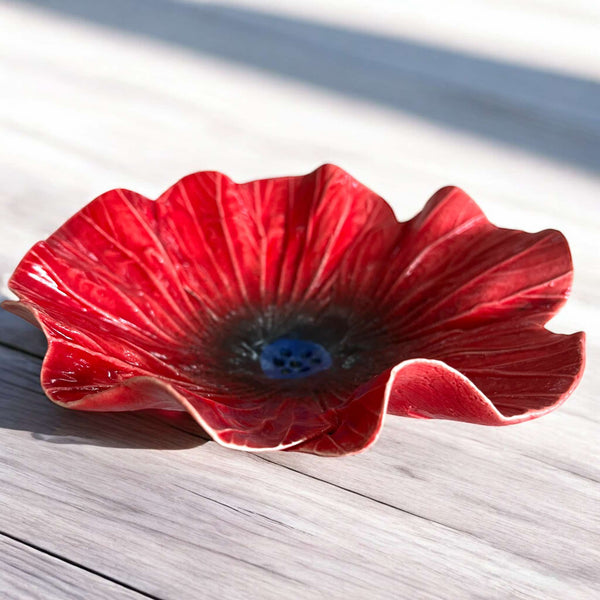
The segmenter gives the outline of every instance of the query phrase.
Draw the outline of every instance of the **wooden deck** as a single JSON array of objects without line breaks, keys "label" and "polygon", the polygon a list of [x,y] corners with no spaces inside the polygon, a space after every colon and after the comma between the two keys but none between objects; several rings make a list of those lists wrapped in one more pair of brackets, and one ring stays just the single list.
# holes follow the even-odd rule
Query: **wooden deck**
[{"label": "wooden deck", "polygon": [[599,435],[600,283],[598,244],[600,229],[600,11],[596,0],[478,0],[399,2],[384,0],[173,2],[165,0],[0,0],[0,273],[3,285],[23,254],[89,200],[107,189],[124,186],[154,197],[187,172],[218,168],[238,180],[308,172],[322,162],[335,162],[391,201],[400,219],[411,218],[438,187],[453,183],[467,189],[497,225],[534,230],[558,227],[570,240],[577,274],[572,298],[551,326],[558,332],[588,331],[588,370],[579,388],[563,408],[543,420],[496,430],[446,422],[390,418],[376,447],[354,458],[326,459],[289,453],[249,454],[228,450],[139,415],[84,414],[59,409],[44,397],[38,381],[44,341],[38,331],[4,312],[0,318],[0,592],[1,600],[255,598],[592,600],[600,597]]}]

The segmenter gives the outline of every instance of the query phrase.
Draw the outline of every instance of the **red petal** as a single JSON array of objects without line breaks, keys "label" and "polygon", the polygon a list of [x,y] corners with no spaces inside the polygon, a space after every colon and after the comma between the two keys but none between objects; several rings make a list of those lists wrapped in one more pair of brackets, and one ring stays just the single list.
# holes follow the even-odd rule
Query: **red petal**
[{"label": "red petal", "polygon": [[22,260],[10,281],[10,286],[45,322],[51,335],[55,325],[66,324],[73,335],[80,333],[101,344],[111,344],[111,353],[127,348],[133,352],[138,348],[154,351],[177,353],[183,339],[194,329],[200,326],[192,303],[179,282],[175,268],[170,262],[156,234],[154,202],[128,191],[115,190],[101,196],[80,211],[46,241],[38,243]]},{"label": "red petal", "polygon": [[518,315],[543,324],[553,315],[564,302],[572,282],[572,263],[567,243],[561,233],[551,230],[533,233],[498,228],[490,224],[475,203],[459,188],[443,188],[433,196],[419,215],[407,223],[399,244],[398,256],[390,264],[388,274],[380,287],[381,292],[373,301],[392,304],[390,320],[396,319],[395,327],[404,337],[412,337],[440,329],[472,327]]},{"label": "red petal", "polygon": [[[237,185],[220,173],[202,172],[184,178],[157,200],[161,228],[160,234],[173,262],[181,265],[180,275],[189,288],[217,314],[246,305],[252,307],[292,303],[296,305],[314,299],[332,302],[331,287],[351,289],[351,284],[337,267],[344,261],[346,272],[356,272],[348,262],[348,253],[353,250],[356,260],[360,259],[356,252],[369,252],[371,260],[384,264],[400,227],[386,202],[336,166],[324,165],[307,176],[278,178]],[[365,242],[377,237],[376,245]],[[214,305],[214,298],[219,298],[219,305]]]},{"label": "red petal", "polygon": [[288,449],[292,451],[297,451],[327,456],[343,456],[356,454],[365,450],[377,440],[381,430],[386,412],[389,395],[388,387],[389,373],[385,373],[356,392],[350,402],[343,408],[336,411],[336,424],[334,428],[303,443]]},{"label": "red petal", "polygon": [[49,336],[50,340],[48,350],[42,367],[41,378],[42,386],[49,398],[62,405],[85,410],[103,410],[110,411],[137,410],[141,408],[181,408],[171,402],[164,406],[146,405],[144,400],[136,400],[136,405],[118,406],[108,402],[102,403],[100,394],[122,384],[129,384],[129,380],[133,378],[155,379],[156,375],[142,366],[135,365],[134,361],[126,362],[99,349],[80,346],[71,340],[59,339]]},{"label": "red petal", "polygon": [[571,393],[582,376],[584,364],[584,334],[558,335],[534,325],[526,326],[513,323],[497,327],[490,326],[466,332],[456,331],[422,340],[423,353],[432,358],[406,360],[393,369],[393,385],[389,406],[390,414],[414,417],[448,419],[488,425],[505,425],[537,418],[557,408]]},{"label": "red petal", "polygon": [[326,410],[317,402],[312,402],[312,398],[298,398],[283,394],[264,399],[256,398],[249,401],[237,401],[234,396],[212,397],[208,398],[183,387],[177,387],[178,399],[198,423],[220,444],[231,448],[251,451],[280,450],[299,444],[330,429],[335,418],[336,411]]}]

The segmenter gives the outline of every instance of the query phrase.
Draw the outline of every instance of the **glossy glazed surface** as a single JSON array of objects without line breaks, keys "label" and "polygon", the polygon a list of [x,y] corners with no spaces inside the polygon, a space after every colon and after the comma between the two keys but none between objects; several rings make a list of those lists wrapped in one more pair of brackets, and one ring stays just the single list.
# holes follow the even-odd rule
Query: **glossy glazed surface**
[{"label": "glossy glazed surface", "polygon": [[[248,450],[289,449],[331,455],[357,453],[375,441],[386,413],[421,418],[443,418],[490,425],[510,424],[541,416],[559,405],[575,387],[583,368],[583,334],[557,335],[543,327],[563,303],[571,286],[572,268],[568,246],[559,231],[532,233],[493,227],[473,201],[457,187],[440,189],[413,220],[400,224],[385,201],[336,166],[326,165],[307,175],[237,184],[220,173],[202,172],[185,177],[154,202],[126,189],[107,192],[82,209],[45,242],[38,243],[21,262],[9,283],[21,302],[4,304],[8,309],[28,315],[42,326],[50,343],[42,371],[42,384],[50,399],[66,407],[95,411],[186,410],[219,444]],[[303,378],[270,378],[260,361],[266,347],[290,336],[320,345],[331,357],[331,367]]]}]

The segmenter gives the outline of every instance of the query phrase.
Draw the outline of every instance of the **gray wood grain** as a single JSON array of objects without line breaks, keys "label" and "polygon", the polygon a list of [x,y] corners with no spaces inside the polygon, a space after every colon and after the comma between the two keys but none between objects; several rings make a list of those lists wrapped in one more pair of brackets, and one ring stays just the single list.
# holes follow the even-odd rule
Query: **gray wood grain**
[{"label": "gray wood grain", "polygon": [[[161,0],[105,0],[101,3],[76,0],[27,0],[33,5],[51,9],[60,14],[183,47],[199,53],[214,55],[250,68],[268,71],[353,97],[361,98],[413,114],[455,129],[470,131],[596,170],[600,169],[600,118],[597,107],[600,97],[600,83],[501,62],[407,40],[372,34],[298,18],[292,19],[263,11],[215,3],[165,2]],[[145,19],[138,18],[143,10]]]},{"label": "gray wood grain", "polygon": [[[598,531],[594,516],[598,498],[589,473],[575,474],[546,464],[541,460],[492,446],[487,438],[472,440],[442,428],[429,437],[396,422],[373,451],[360,457],[316,462],[309,456],[251,455],[222,449],[213,443],[197,446],[200,440],[135,415],[98,415],[70,412],[53,406],[39,391],[37,380],[38,360],[0,347],[2,398],[0,425],[4,430],[0,474],[4,494],[0,502],[0,520],[8,534],[32,539],[50,551],[90,566],[149,594],[170,598],[242,594],[249,584],[260,598],[274,598],[284,593],[336,597],[439,598],[431,579],[443,580],[449,598],[538,598],[591,597],[599,590],[596,570]],[[271,461],[287,463],[288,469]]]},{"label": "gray wood grain", "polygon": [[[184,173],[209,168],[223,170],[238,180],[306,172],[323,162],[336,162],[390,200],[400,219],[410,218],[434,190],[451,182],[466,188],[498,225],[527,229],[560,228],[570,241],[577,273],[571,300],[551,326],[558,331],[588,330],[588,369],[580,387],[560,411],[536,422],[496,430],[453,423],[389,419],[375,448],[361,456],[331,460],[289,453],[247,454],[230,451],[142,415],[85,414],[59,409],[42,396],[38,375],[45,344],[42,333],[5,312],[0,315],[0,531],[26,543],[3,540],[0,575],[10,600],[80,597],[86,588],[101,597],[152,597],[177,600],[226,597],[281,598],[286,596],[344,598],[588,600],[600,596],[600,549],[598,441],[600,376],[593,367],[600,358],[600,275],[597,246],[600,218],[598,70],[587,50],[595,11],[584,2],[458,2],[450,9],[442,2],[407,3],[386,13],[391,3],[348,0],[280,7],[265,0],[246,0],[230,5],[131,0],[105,3],[34,0],[27,2],[0,1],[0,74],[2,89],[0,105],[0,295],[7,295],[6,280],[24,253],[88,201],[108,188],[125,186],[154,198]],[[456,7],[477,13],[477,33]],[[523,36],[518,24],[543,22]],[[19,571],[36,572],[24,583]]]},{"label": "gray wood grain", "polygon": [[11,539],[0,535],[0,556],[2,556],[2,568],[0,572],[0,596],[5,600],[60,600],[84,598],[91,600],[104,600],[108,598],[118,600],[142,600],[148,596],[126,589],[121,585],[84,570],[75,565],[69,564],[64,561]]},{"label": "gray wood grain", "polygon": [[[180,449],[165,450],[160,430],[142,425],[134,415],[89,415],[61,410],[50,404],[36,389],[38,362],[31,357],[0,348],[3,390],[0,423],[5,430],[2,451],[2,522],[8,533],[22,537],[34,535],[39,545],[78,562],[83,561],[149,593],[172,598],[195,598],[201,593],[238,595],[251,583],[258,597],[273,598],[284,592],[342,597],[343,592],[385,598],[397,593],[409,597],[436,598],[438,593],[429,586],[431,571],[443,574],[450,597],[474,598],[479,577],[487,579],[486,598],[503,598],[510,591],[528,597],[563,597],[570,589],[591,594],[593,583],[583,564],[569,574],[568,563],[561,571],[509,545],[500,548],[475,534],[430,520],[425,507],[432,504],[449,484],[458,492],[465,483],[442,479],[434,496],[431,487],[415,506],[398,509],[355,492],[357,471],[349,470],[352,460],[333,461],[339,474],[345,473],[347,489],[274,465],[261,457],[228,451],[212,444],[186,450],[191,436],[177,432]],[[370,489],[381,486],[385,476],[388,493],[405,498],[410,475],[388,467],[369,476]],[[386,453],[372,452],[370,460],[385,466]],[[438,447],[449,460],[457,457],[445,445]],[[158,449],[140,450],[145,438],[149,447],[158,442]],[[477,521],[482,515],[469,515],[465,522]],[[466,470],[470,461],[460,452]],[[450,565],[461,565],[454,574]]]},{"label": "gray wood grain", "polygon": [[[47,343],[44,335],[42,331],[5,310],[0,309],[0,343],[5,346],[14,348],[38,357],[43,357],[47,348]],[[0,302],[6,298],[0,296]]]}]

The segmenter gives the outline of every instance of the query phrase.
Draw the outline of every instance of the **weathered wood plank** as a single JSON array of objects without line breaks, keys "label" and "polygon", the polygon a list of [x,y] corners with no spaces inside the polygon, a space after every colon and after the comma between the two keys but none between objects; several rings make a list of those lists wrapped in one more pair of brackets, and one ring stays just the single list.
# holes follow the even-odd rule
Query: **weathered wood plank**
[{"label": "weathered wood plank", "polygon": [[[47,343],[44,335],[42,331],[12,314],[4,310],[0,309],[0,344],[8,347],[17,349],[35,356],[43,357],[47,348]],[[0,302],[4,299],[0,294]]]},{"label": "weathered wood plank", "polygon": [[[511,551],[515,547],[514,532],[518,529],[520,552],[566,575],[577,568],[594,583],[600,556],[597,550],[600,536],[594,517],[600,497],[600,471],[597,464],[588,460],[598,449],[597,422],[563,410],[541,421],[498,430],[442,422],[426,423],[390,418],[375,450],[350,460],[340,470],[338,462],[291,454],[266,455],[268,460],[345,488],[485,540],[495,547]],[[88,435],[95,439],[94,422],[89,422],[91,430],[73,438],[84,441]],[[176,434],[165,430],[163,443],[167,446]],[[26,429],[33,425],[25,412],[20,426]],[[66,434],[51,439],[68,443],[73,436]],[[30,370],[31,377],[37,377],[37,365],[33,364]],[[127,444],[136,448],[135,440],[131,439]],[[568,548],[569,561],[565,561],[564,552]],[[44,428],[52,430],[52,420]],[[48,433],[38,432],[43,440]],[[138,426],[143,429],[146,424],[142,420]]]},{"label": "weathered wood plank", "polygon": [[4,536],[0,535],[0,554],[1,558],[0,579],[0,595],[3,600],[63,600],[81,598],[92,600],[141,600],[150,596],[127,589],[116,583],[26,545]]},{"label": "weathered wood plank", "polygon": [[[142,423],[136,415],[91,415],[57,409],[42,397],[37,387],[37,359],[0,347],[2,390],[0,426],[4,429],[0,473],[3,494],[0,500],[1,521],[7,533],[23,538],[34,537],[38,545],[149,593],[170,598],[197,598],[199,594],[240,596],[250,585],[257,598],[278,598],[287,593],[318,596],[388,598],[392,597],[437,598],[441,584],[448,598],[564,598],[569,594],[592,595],[597,587],[590,572],[592,555],[583,561],[581,554],[563,553],[560,569],[553,538],[548,551],[537,536],[572,518],[568,503],[575,500],[584,518],[589,508],[586,492],[564,476],[560,511],[552,498],[508,520],[501,514],[513,512],[515,490],[505,490],[502,511],[482,509],[482,496],[470,488],[474,480],[485,490],[483,475],[489,468],[487,451],[474,457],[478,446],[459,439],[456,445],[430,440],[421,445],[422,457],[408,466],[408,458],[413,459],[410,436],[390,458],[386,441],[365,457],[329,461],[338,481],[331,484],[278,466],[261,456],[229,451],[214,444],[188,448],[194,437],[172,431],[171,450],[162,441],[164,430],[160,424]],[[432,505],[458,515],[452,525],[432,522]],[[382,491],[402,509],[366,497],[350,488]],[[464,478],[455,479],[440,466],[461,460]],[[497,527],[506,538],[500,546],[479,532]],[[554,490],[542,475],[547,493]],[[539,521],[548,523],[547,529],[539,530]],[[487,581],[483,597],[479,582]],[[311,457],[300,457],[308,466]]]},{"label": "weathered wood plank", "polygon": [[[439,47],[456,48],[476,56],[499,57],[536,66],[540,69],[579,74],[584,77],[599,79],[600,66],[590,50],[597,45],[597,29],[600,22],[600,8],[596,0],[521,0],[517,2],[502,0],[455,0],[451,3],[441,0],[424,0],[400,2],[393,0],[378,0],[374,3],[365,3],[358,0],[330,0],[325,4],[319,0],[305,0],[300,3],[269,0],[236,0],[235,5],[265,12],[274,12],[297,18],[310,19],[358,30],[417,40]],[[200,4],[204,0],[186,0]]]}]

